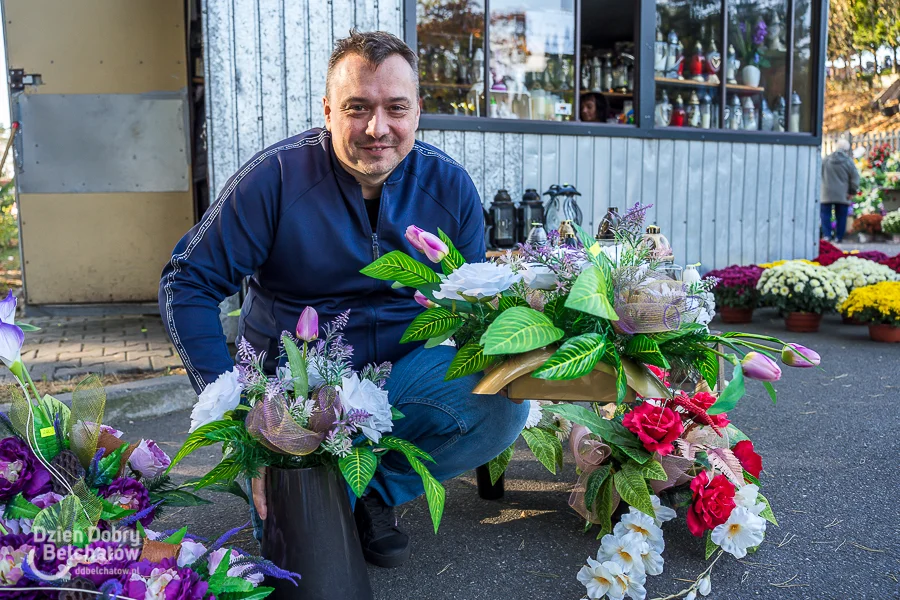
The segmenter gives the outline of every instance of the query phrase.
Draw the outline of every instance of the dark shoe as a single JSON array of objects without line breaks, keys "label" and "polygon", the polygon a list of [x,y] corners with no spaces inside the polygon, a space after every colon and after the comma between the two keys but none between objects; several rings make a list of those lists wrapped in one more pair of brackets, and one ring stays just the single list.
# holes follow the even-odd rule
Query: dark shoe
[{"label": "dark shoe", "polygon": [[408,560],[410,556],[409,536],[399,529],[393,507],[386,505],[376,492],[370,491],[367,495],[357,500],[354,515],[365,559],[368,563],[385,568],[391,568],[398,567]]}]

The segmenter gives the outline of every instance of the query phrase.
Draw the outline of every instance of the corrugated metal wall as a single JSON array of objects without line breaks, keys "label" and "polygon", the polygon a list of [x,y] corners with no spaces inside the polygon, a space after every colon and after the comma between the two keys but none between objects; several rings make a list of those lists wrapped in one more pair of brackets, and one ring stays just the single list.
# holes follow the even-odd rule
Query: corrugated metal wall
[{"label": "corrugated metal wall", "polygon": [[[418,137],[443,149],[467,168],[487,205],[499,188],[506,188],[515,198],[531,187],[544,191],[553,183],[571,182],[584,194],[580,199],[586,227],[594,228],[611,204],[623,210],[639,201],[654,205],[647,219],[660,225],[673,244],[679,263],[701,262],[704,269],[784,258],[813,257],[818,236],[819,148],[735,143],[448,131],[420,131]],[[206,0],[207,80],[211,189],[218,191],[237,168],[259,150],[283,138],[323,124],[321,104],[327,61],[333,41],[355,25],[362,30],[381,29],[401,34],[401,0]]]}]

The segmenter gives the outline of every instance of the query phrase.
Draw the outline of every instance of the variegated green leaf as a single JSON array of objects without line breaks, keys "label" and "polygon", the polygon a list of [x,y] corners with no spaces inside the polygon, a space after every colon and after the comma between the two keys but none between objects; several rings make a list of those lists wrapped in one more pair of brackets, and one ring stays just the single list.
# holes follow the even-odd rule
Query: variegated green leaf
[{"label": "variegated green leaf", "polygon": [[623,500],[631,506],[650,516],[655,518],[655,514],[646,482],[637,467],[630,463],[626,463],[621,470],[615,473],[614,478],[615,487]]},{"label": "variegated green leaf", "polygon": [[715,552],[719,547],[712,541],[711,536],[711,530],[707,532],[705,538],[705,559],[708,560]]},{"label": "variegated green leaf", "polygon": [[428,470],[425,465],[415,458],[411,458],[410,463],[413,468],[419,475],[423,483],[425,494],[434,528],[435,533],[437,533],[443,514],[445,503],[445,491],[443,487]]},{"label": "variegated green leaf", "polygon": [[536,457],[551,473],[555,474],[557,469],[558,459],[562,454],[561,442],[556,436],[551,433],[535,427],[522,430],[522,436]]},{"label": "variegated green leaf", "polygon": [[759,516],[770,522],[778,527],[778,523],[770,504],[766,497],[759,493],[758,494],[758,500],[763,502],[767,506],[759,514]]},{"label": "variegated green leaf", "polygon": [[688,335],[693,334],[705,329],[705,326],[697,323],[687,323],[682,325],[679,329],[649,334],[649,337],[655,341],[659,345],[661,345],[668,342]]},{"label": "variegated green leaf", "polygon": [[464,258],[454,245],[451,239],[438,227],[438,237],[448,246],[449,251],[446,257],[441,262],[442,269],[445,275],[448,275],[460,267],[466,262]]},{"label": "variegated green leaf", "polygon": [[241,472],[241,465],[232,458],[225,458],[209,472],[198,482],[194,485],[194,489],[198,490],[218,482],[229,482],[234,480]]},{"label": "variegated green leaf", "polygon": [[431,455],[417,447],[416,445],[406,440],[392,436],[381,436],[378,446],[398,451],[404,454],[407,458],[411,456],[433,463],[435,462]]},{"label": "variegated green leaf", "polygon": [[625,354],[639,362],[659,367],[665,369],[669,369],[670,365],[668,361],[661,351],[657,343],[647,336],[639,333],[630,339],[625,348]]},{"label": "variegated green leaf", "polygon": [[733,409],[745,393],[745,389],[742,369],[740,364],[733,355],[728,355],[733,362],[734,366],[733,373],[733,378],[719,396],[715,403],[708,409],[707,413],[713,415],[725,413]]},{"label": "variegated green leaf", "polygon": [[518,296],[502,296],[499,301],[498,310],[502,312],[516,306],[529,306],[526,300]]},{"label": "variegated green leaf", "polygon": [[584,498],[585,505],[589,511],[593,512],[593,508],[598,498],[600,491],[610,474],[611,467],[608,463],[600,466],[590,474],[586,483]]},{"label": "variegated green leaf", "polygon": [[609,299],[609,293],[612,283],[599,267],[595,265],[591,265],[584,270],[576,280],[565,304],[566,307],[616,322],[619,319]]},{"label": "variegated green leaf", "polygon": [[611,519],[613,510],[612,504],[614,485],[614,477],[607,477],[601,486],[595,503],[594,512],[598,518],[601,530],[597,537],[598,540],[604,535],[612,533],[612,524]]},{"label": "variegated green leaf", "polygon": [[365,275],[377,279],[389,281],[396,281],[407,286],[414,287],[439,282],[440,278],[432,269],[401,251],[395,250],[386,254],[359,271]]},{"label": "variegated green leaf", "polygon": [[711,390],[715,390],[717,385],[720,366],[718,356],[713,352],[707,349],[702,352],[694,361],[693,365],[698,371],[707,383]]},{"label": "variegated green leaf", "polygon": [[499,455],[487,463],[492,485],[496,485],[497,482],[504,473],[514,453],[515,444],[513,444]]},{"label": "variegated green leaf", "polygon": [[338,462],[340,470],[348,484],[358,498],[362,496],[369,484],[376,471],[378,463],[378,459],[372,450],[366,447],[353,447],[348,455],[341,458]]},{"label": "variegated green leaf", "polygon": [[621,362],[618,352],[613,344],[609,344],[605,346],[605,351],[601,360],[605,363],[613,367],[616,371],[616,380],[617,404],[621,404],[624,400],[627,393],[627,377]]},{"label": "variegated green leaf", "polygon": [[462,322],[462,318],[443,307],[435,307],[428,309],[416,316],[403,335],[400,341],[402,343],[425,340],[441,335],[458,327]]},{"label": "variegated green leaf", "polygon": [[645,479],[649,479],[661,481],[665,481],[669,478],[661,463],[656,460],[651,460],[639,466],[639,472]]},{"label": "variegated green leaf", "polygon": [[495,361],[496,357],[484,354],[482,346],[478,343],[473,341],[468,343],[458,350],[451,363],[445,376],[445,380],[447,381],[482,371],[489,365]]},{"label": "variegated green leaf", "polygon": [[500,314],[488,328],[481,339],[485,354],[490,355],[515,354],[522,353],[546,346],[558,340],[564,335],[564,331],[554,326],[546,316],[539,312],[527,307],[513,307]]},{"label": "variegated green leaf", "polygon": [[237,426],[243,427],[243,422],[234,420],[219,420],[207,424],[200,427],[189,435],[165,472],[167,475],[175,465],[194,451],[202,447],[212,445],[220,441],[207,438],[207,434],[217,430]]},{"label": "variegated green leaf", "polygon": [[550,380],[566,380],[575,379],[590,373],[605,351],[607,342],[604,336],[596,333],[589,333],[567,340],[543,365],[533,372],[534,377]]}]

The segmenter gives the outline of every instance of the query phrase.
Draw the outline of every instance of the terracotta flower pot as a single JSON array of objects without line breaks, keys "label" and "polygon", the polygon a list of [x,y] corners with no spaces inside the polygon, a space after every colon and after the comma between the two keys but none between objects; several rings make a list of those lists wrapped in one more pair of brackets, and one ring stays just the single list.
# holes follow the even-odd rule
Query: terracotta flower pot
[{"label": "terracotta flower pot", "polygon": [[900,343],[900,327],[894,325],[884,324],[871,324],[869,327],[869,333],[870,337],[873,341],[889,343]]},{"label": "terracotta flower pot", "polygon": [[720,306],[719,311],[721,319],[724,323],[735,324],[744,324],[752,322],[753,308],[739,308],[724,306]]},{"label": "terracotta flower pot", "polygon": [[793,332],[818,332],[822,315],[817,313],[799,312],[791,312],[785,318],[786,330]]}]

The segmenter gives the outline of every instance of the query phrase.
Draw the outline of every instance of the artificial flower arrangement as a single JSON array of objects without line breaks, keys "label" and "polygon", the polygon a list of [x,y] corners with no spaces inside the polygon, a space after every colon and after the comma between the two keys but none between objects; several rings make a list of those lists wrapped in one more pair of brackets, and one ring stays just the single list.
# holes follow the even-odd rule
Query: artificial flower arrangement
[{"label": "artificial flower arrangement", "polygon": [[288,364],[271,377],[264,370],[265,356],[257,353],[247,341],[242,339],[238,347],[239,364],[232,370],[223,374],[203,391],[192,413],[190,433],[168,469],[199,448],[223,443],[223,457],[219,464],[193,485],[198,490],[212,485],[233,486],[237,477],[257,478],[264,467],[288,469],[323,466],[338,469],[356,496],[361,497],[369,484],[383,455],[390,450],[402,453],[422,480],[434,527],[436,532],[443,513],[445,494],[443,487],[430,473],[424,463],[434,461],[431,456],[408,441],[389,435],[394,420],[403,415],[390,405],[384,386],[390,374],[391,364],[368,365],[360,372],[353,371],[351,365],[352,348],[344,342],[342,332],[349,320],[349,310],[321,328],[325,335],[321,339],[317,312],[308,306],[300,315],[295,334],[284,331],[280,342]]},{"label": "artificial flower arrangement", "polygon": [[847,288],[839,275],[825,267],[812,265],[801,261],[788,261],[781,265],[765,270],[761,276],[757,286],[761,294],[761,302],[778,309],[782,314],[797,313],[812,313],[821,314],[835,310],[847,298]]},{"label": "artificial flower arrangement", "polygon": [[[770,337],[732,332],[714,336],[707,327],[715,301],[709,291],[715,279],[688,285],[661,275],[640,236],[644,207],[638,205],[624,216],[616,232],[616,246],[604,248],[577,226],[577,237],[560,243],[558,233],[551,232],[548,246],[521,245],[518,257],[510,253],[491,262],[467,264],[443,231],[435,235],[414,226],[407,228],[406,239],[431,262],[440,265],[441,274],[399,250],[388,253],[362,270],[363,274],[413,288],[425,311],[414,319],[401,341],[425,341],[427,346],[453,342],[458,351],[446,373],[447,380],[499,366],[507,358],[546,348],[549,357],[530,376],[549,381],[574,380],[590,374],[600,363],[612,367],[617,402],[608,409],[595,402],[590,409],[575,405],[532,401],[523,437],[539,460],[553,473],[562,461],[562,442],[568,436],[581,476],[569,503],[589,524],[600,524],[601,551],[578,577],[589,583],[590,598],[644,597],[644,577],[662,571],[662,536],[654,520],[671,513],[660,507],[655,490],[691,484],[693,499],[688,525],[697,536],[713,530],[707,542],[710,555],[717,545],[739,557],[761,542],[766,517],[775,521],[766,501],[757,494],[760,461],[746,437],[729,424],[726,414],[744,394],[745,378],[761,380],[774,402],[776,392],[770,383],[780,377],[776,354],[789,366],[816,366],[820,358],[811,350]],[[627,385],[624,364],[628,362],[659,383],[659,396],[625,404]],[[716,394],[720,357],[735,365],[731,382]],[[488,464],[495,482],[510,462],[512,447]],[[632,508],[617,524],[613,522],[618,502]],[[665,387],[671,380],[680,387],[689,386],[692,394]]]},{"label": "artificial flower arrangement", "polygon": [[876,234],[882,232],[882,222],[883,218],[881,214],[877,213],[869,213],[867,214],[861,214],[854,219],[852,232],[857,233]]},{"label": "artificial flower arrangement", "polygon": [[883,232],[892,235],[900,234],[900,210],[896,210],[885,215],[881,224]]},{"label": "artificial flower arrangement", "polygon": [[765,40],[768,34],[768,29],[764,20],[760,17],[754,27],[744,20],[739,23],[734,39],[734,45],[742,66],[752,65],[761,68],[767,68],[771,66],[766,54]]},{"label": "artificial flower arrangement", "polygon": [[889,267],[875,262],[854,256],[848,256],[839,259],[827,267],[841,278],[849,292],[856,288],[863,287],[886,281],[900,281],[900,276]]},{"label": "artificial flower arrangement", "polygon": [[40,395],[20,357],[24,331],[36,328],[14,322],[16,301],[11,292],[0,304],[0,357],[15,377],[10,413],[0,415],[0,594],[13,589],[16,598],[73,597],[118,597],[200,600],[213,597],[256,600],[268,596],[274,588],[260,586],[264,575],[293,580],[299,576],[280,569],[270,562],[223,546],[240,528],[236,528],[212,543],[187,534],[187,528],[158,534],[147,528],[164,508],[211,503],[175,485],[165,473],[171,461],[152,439],[128,444],[122,432],[102,424],[106,396],[98,378],[91,376],[80,382],[72,395],[71,408],[49,395]]}]

